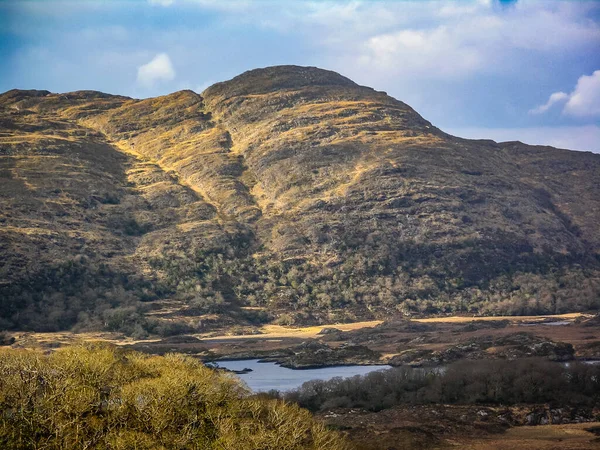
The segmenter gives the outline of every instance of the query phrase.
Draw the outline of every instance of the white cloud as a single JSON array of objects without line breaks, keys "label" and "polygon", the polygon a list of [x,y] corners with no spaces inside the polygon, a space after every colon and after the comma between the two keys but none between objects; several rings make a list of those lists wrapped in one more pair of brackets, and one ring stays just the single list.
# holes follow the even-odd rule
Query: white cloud
[{"label": "white cloud", "polygon": [[534,127],[524,128],[451,128],[444,130],[453,135],[471,139],[490,139],[500,142],[517,140],[532,145],[547,145],[574,150],[589,151],[600,153],[600,127],[595,125],[587,125],[585,126]]},{"label": "white cloud", "polygon": [[480,50],[470,45],[457,45],[454,31],[444,26],[440,26],[432,30],[421,30],[407,29],[400,31],[372,37],[368,39],[363,47],[364,51],[360,59],[362,65],[376,68],[380,70],[390,70],[413,74],[421,74],[434,77],[461,76],[485,67],[486,59]]},{"label": "white cloud", "polygon": [[591,76],[581,76],[578,81],[574,91],[570,94],[569,99],[563,110],[565,114],[581,117],[590,116],[600,116],[600,70],[595,70]]},{"label": "white cloud", "polygon": [[[204,9],[225,12],[232,13],[236,13],[254,11],[258,11],[263,9],[263,2],[255,2],[258,4],[253,4],[252,0],[185,0],[186,3],[194,5]],[[268,0],[264,2],[268,8],[272,5],[272,1]]]},{"label": "white cloud", "polygon": [[569,99],[569,94],[562,92],[558,92],[551,94],[548,100],[545,104],[537,106],[529,111],[530,114],[540,114],[544,113],[550,109],[550,108],[557,103],[562,102]]},{"label": "white cloud", "polygon": [[563,113],[569,115],[579,117],[587,117],[600,116],[600,70],[595,70],[592,75],[584,75],[579,78],[575,88],[570,94],[562,92],[558,92],[551,94],[547,102],[534,108],[529,111],[530,114],[541,114],[546,112],[554,105],[561,102],[565,102]]},{"label": "white cloud", "polygon": [[152,5],[157,5],[165,7],[172,5],[174,2],[174,0],[148,0],[148,2]]},{"label": "white cloud", "polygon": [[[516,4],[514,8],[498,13],[488,2],[466,4],[448,3],[437,12],[437,17],[430,12],[429,18],[422,18],[418,9],[405,12],[390,10],[389,15],[414,16],[409,28],[405,23],[398,22],[387,31],[364,36],[350,37],[353,46],[360,49],[358,57],[363,70],[366,66],[371,71],[384,71],[393,76],[410,77],[416,76],[441,79],[449,77],[462,78],[478,74],[500,74],[522,70],[514,63],[522,60],[524,54],[529,59],[554,57],[558,53],[562,53],[588,46],[591,50],[600,43],[600,25],[587,19],[579,6],[562,3],[548,6],[541,3]],[[355,65],[356,55],[354,50],[354,64],[349,54],[348,66]]]},{"label": "white cloud", "polygon": [[153,87],[157,82],[164,81],[170,81],[175,78],[176,74],[168,54],[164,53],[159,53],[151,61],[139,67],[137,74],[137,80],[143,87]]}]

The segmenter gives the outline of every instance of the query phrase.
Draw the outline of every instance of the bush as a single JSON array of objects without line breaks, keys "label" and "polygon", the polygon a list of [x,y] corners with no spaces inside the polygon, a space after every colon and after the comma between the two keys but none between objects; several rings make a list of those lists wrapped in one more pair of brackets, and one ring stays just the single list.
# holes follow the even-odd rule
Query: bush
[{"label": "bush", "polygon": [[63,348],[47,356],[37,351],[0,349],[0,447],[14,449],[70,449],[79,448],[102,449],[257,449],[265,450],[294,449],[326,449],[339,450],[347,448],[339,436],[313,420],[308,411],[280,400],[252,397],[235,377],[205,367],[198,361],[181,355],[147,356],[134,352],[128,352],[104,345]]},{"label": "bush", "polygon": [[15,338],[7,333],[5,332],[0,332],[0,346],[7,346],[11,345],[15,342]]},{"label": "bush", "polygon": [[162,337],[166,337],[179,335],[192,333],[196,331],[193,327],[188,324],[183,322],[173,321],[158,321],[149,323],[149,327],[152,332]]}]

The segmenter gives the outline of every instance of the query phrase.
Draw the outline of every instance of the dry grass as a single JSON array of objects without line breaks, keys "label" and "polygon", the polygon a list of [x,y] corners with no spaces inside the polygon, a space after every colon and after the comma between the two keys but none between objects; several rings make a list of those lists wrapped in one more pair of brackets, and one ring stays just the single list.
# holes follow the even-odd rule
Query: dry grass
[{"label": "dry grass", "polygon": [[527,322],[542,321],[546,319],[567,320],[574,320],[578,318],[593,317],[593,314],[575,313],[565,313],[567,314],[549,315],[523,316],[461,316],[439,317],[412,319],[411,320],[424,323],[467,323],[475,320],[480,321],[495,321],[508,320],[514,322]]},{"label": "dry grass", "polygon": [[[351,323],[337,324],[303,327],[288,327],[277,325],[266,325],[259,328],[261,338],[315,338],[323,328],[332,327],[343,331],[347,331],[373,327],[382,323],[381,319],[375,321],[367,321]],[[257,334],[251,335],[200,335],[197,337],[208,337],[215,340],[240,339],[249,339],[256,338]]]}]

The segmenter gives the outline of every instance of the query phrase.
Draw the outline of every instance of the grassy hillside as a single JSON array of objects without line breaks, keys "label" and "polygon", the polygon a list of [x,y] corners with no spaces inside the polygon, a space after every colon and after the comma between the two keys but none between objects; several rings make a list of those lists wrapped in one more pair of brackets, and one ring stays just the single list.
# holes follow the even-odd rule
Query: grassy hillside
[{"label": "grassy hillside", "polygon": [[175,317],[191,330],[216,324],[249,324],[275,320],[282,324],[378,318],[396,314],[478,313],[529,314],[586,310],[600,307],[600,156],[592,154],[512,143],[464,140],[443,133],[402,102],[329,71],[292,65],[249,71],[229,81],[213,85],[200,95],[188,90],[153,99],[137,100],[93,92],[51,94],[45,91],[11,91],[0,96],[1,209],[0,248],[5,256],[0,270],[3,328],[61,329],[71,326],[116,329],[138,333],[170,331],[165,320]]}]

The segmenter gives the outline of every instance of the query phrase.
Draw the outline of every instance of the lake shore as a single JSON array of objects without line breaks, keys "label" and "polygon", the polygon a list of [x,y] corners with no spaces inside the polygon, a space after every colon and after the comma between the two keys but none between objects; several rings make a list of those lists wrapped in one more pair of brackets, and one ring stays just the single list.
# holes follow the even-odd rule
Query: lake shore
[{"label": "lake shore", "polygon": [[148,353],[160,354],[175,352],[193,355],[205,361],[260,359],[278,363],[285,367],[301,369],[342,365],[370,365],[381,364],[423,366],[441,365],[461,359],[495,359],[533,356],[566,361],[573,359],[600,360],[600,334],[596,318],[590,314],[577,313],[553,316],[463,317],[448,317],[402,320],[385,322],[375,321],[304,327],[286,327],[275,325],[266,325],[258,329],[256,334],[235,335],[210,333],[136,340],[114,333],[75,333],[71,332],[49,333],[13,333],[13,347],[31,347],[54,348],[82,341],[103,341]]}]

